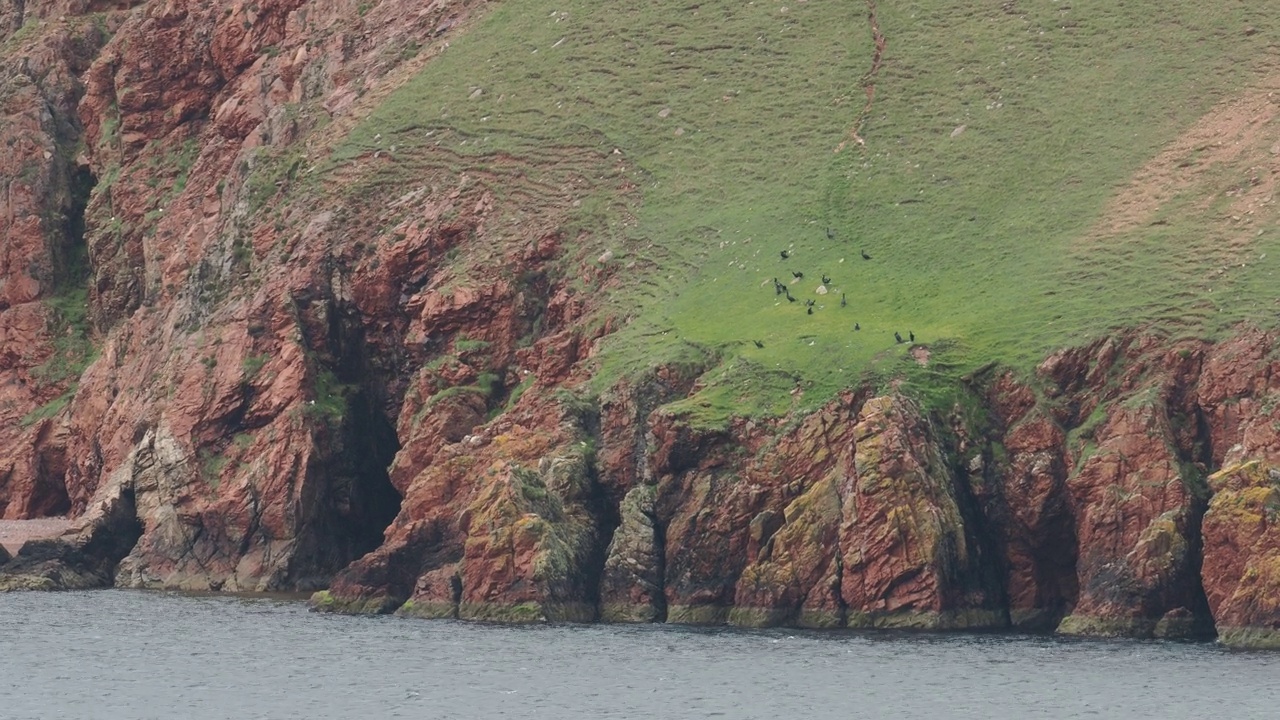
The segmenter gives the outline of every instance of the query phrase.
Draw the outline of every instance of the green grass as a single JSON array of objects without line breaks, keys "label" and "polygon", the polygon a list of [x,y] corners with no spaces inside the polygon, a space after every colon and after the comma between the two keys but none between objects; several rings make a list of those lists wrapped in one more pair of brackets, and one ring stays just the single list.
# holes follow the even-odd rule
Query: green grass
[{"label": "green grass", "polygon": [[355,390],[354,386],[342,383],[333,371],[323,367],[318,367],[315,372],[315,376],[313,388],[314,398],[303,407],[304,414],[314,420],[333,426],[341,424],[346,418],[349,411],[351,397]]},{"label": "green grass", "polygon": [[92,344],[87,309],[88,288],[60,285],[54,294],[44,301],[47,307],[52,311],[51,326],[53,337],[51,355],[42,363],[32,369],[32,374],[41,384],[50,386],[76,381],[96,356],[96,350]]},{"label": "green grass", "polygon": [[[881,4],[878,17],[889,46],[860,148],[852,143],[836,153],[866,100],[858,81],[868,69],[872,43],[862,3],[679,3],[605,4],[576,0],[513,0],[498,6],[353,130],[326,165],[330,173],[377,151],[392,157],[348,188],[353,197],[397,190],[428,167],[450,172],[489,167],[497,191],[529,204],[514,180],[506,186],[493,157],[524,159],[538,176],[518,179],[535,186],[593,173],[572,222],[636,267],[605,309],[632,319],[603,346],[600,385],[663,362],[708,366],[700,394],[673,407],[696,422],[717,423],[734,414],[771,415],[815,407],[841,387],[903,375],[923,393],[989,361],[1026,369],[1054,347],[1080,343],[1117,327],[1143,326],[1174,336],[1217,337],[1241,321],[1275,324],[1274,266],[1280,255],[1280,234],[1272,221],[1239,252],[1221,252],[1228,196],[1249,168],[1247,158],[1201,169],[1194,182],[1162,204],[1156,218],[1116,237],[1088,238],[1110,201],[1138,169],[1212,107],[1252,82],[1280,19],[1255,3],[1032,1],[978,4],[931,0]],[[920,373],[892,337],[895,330],[934,346],[930,370]],[[819,303],[813,315],[773,294],[771,278],[791,282],[790,270],[805,272],[790,293]],[[638,191],[622,201],[613,193],[623,179]],[[823,272],[832,277],[827,296],[814,294]]]},{"label": "green grass", "polygon": [[21,427],[26,428],[42,420],[54,417],[61,413],[73,399],[78,386],[73,384],[68,390],[44,405],[24,415],[20,420]]}]

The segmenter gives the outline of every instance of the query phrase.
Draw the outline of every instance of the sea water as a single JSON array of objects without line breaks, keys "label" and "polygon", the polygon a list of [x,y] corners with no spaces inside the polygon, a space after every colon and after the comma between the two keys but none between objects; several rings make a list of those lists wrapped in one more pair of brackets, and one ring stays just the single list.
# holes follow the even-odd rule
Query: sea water
[{"label": "sea water", "polygon": [[1280,718],[1280,654],[1230,652],[1208,643],[1073,640],[1025,635],[924,634],[734,630],[659,626],[577,625],[500,626],[457,622],[314,614],[300,601],[117,591],[0,595],[0,718],[225,719],[278,718],[645,718],[1011,718]]}]

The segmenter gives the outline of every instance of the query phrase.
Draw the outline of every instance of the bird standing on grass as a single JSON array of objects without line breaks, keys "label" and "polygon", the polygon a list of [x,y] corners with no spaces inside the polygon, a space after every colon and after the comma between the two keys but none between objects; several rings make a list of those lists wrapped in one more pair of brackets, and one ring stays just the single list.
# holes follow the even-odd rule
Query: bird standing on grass
[{"label": "bird standing on grass", "polygon": [[900,344],[904,342],[902,337],[901,336],[898,332],[895,332],[894,335],[895,339],[898,344]]},{"label": "bird standing on grass", "polygon": [[753,340],[754,345],[759,349],[763,349],[764,345],[762,341],[758,340]]},{"label": "bird standing on grass", "polygon": [[909,331],[909,338],[910,342],[914,343],[915,341],[915,336],[913,332]]},{"label": "bird standing on grass", "polygon": [[835,233],[832,228],[828,227],[826,230],[826,235],[829,240],[833,240],[835,237]]},{"label": "bird standing on grass", "polygon": [[822,281],[824,285],[826,284],[830,284],[831,280],[829,276],[823,273],[822,277]]},{"label": "bird standing on grass", "polygon": [[846,294],[842,292],[841,305],[841,307],[845,307],[847,305],[847,301],[845,295]]},{"label": "bird standing on grass", "polygon": [[790,257],[790,253],[786,250],[782,250],[781,252],[780,250],[780,256],[782,260],[786,260]]},{"label": "bird standing on grass", "polygon": [[804,275],[803,272],[793,271],[792,270],[792,274],[795,279],[800,280],[798,279],[803,279]]},{"label": "bird standing on grass", "polygon": [[869,254],[865,252],[865,250],[860,251],[860,252],[862,259],[867,260],[871,260],[872,258]]},{"label": "bird standing on grass", "polygon": [[854,331],[860,331],[860,323],[855,322]]}]

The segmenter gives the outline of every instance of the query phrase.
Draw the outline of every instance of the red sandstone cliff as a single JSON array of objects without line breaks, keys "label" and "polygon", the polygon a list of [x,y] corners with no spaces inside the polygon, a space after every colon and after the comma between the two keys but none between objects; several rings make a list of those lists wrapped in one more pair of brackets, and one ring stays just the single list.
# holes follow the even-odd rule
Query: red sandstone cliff
[{"label": "red sandstone cliff", "polygon": [[[476,619],[656,621],[826,627],[1025,627],[1104,635],[1189,635],[1217,627],[1227,643],[1274,645],[1276,624],[1273,515],[1280,450],[1275,404],[1280,387],[1276,337],[1247,330],[1216,346],[1129,333],[1052,355],[1028,378],[992,371],[962,388],[977,411],[929,412],[908,396],[849,389],[811,415],[704,429],[663,408],[693,391],[701,367],[662,367],[593,395],[587,388],[597,341],[612,328],[592,299],[616,282],[566,226],[572,177],[615,178],[616,158],[581,151],[548,170],[532,158],[424,163],[414,184],[379,204],[341,193],[381,157],[368,157],[288,201],[338,137],[480,11],[469,2],[380,3],[367,10],[353,0],[27,2],[0,12],[6,57],[23,57],[0,77],[6,211],[0,218],[0,516],[12,519],[72,513],[82,529],[73,539],[32,544],[7,564],[0,588],[104,585],[226,590],[329,589],[316,603],[328,609]],[[521,206],[511,183],[539,196],[537,207]]]}]

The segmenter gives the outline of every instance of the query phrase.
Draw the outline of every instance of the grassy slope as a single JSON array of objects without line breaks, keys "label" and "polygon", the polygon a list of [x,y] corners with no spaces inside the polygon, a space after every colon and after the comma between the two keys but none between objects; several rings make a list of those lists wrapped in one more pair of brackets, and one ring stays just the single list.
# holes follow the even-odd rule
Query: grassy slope
[{"label": "grassy slope", "polygon": [[[482,161],[489,152],[545,159],[548,147],[577,146],[605,153],[620,149],[643,199],[633,221],[584,189],[582,220],[622,263],[637,261],[628,289],[610,299],[634,317],[604,352],[601,383],[651,364],[709,350],[721,357],[702,394],[682,404],[697,421],[716,422],[730,413],[778,413],[797,402],[809,408],[869,373],[883,377],[909,367],[892,333],[912,331],[934,349],[933,373],[954,374],[994,360],[1023,368],[1056,346],[1077,343],[1115,326],[1146,324],[1171,333],[1213,336],[1242,320],[1273,324],[1277,308],[1273,273],[1280,246],[1273,215],[1262,219],[1245,247],[1222,251],[1227,196],[1249,173],[1248,157],[1205,167],[1192,184],[1162,202],[1156,223],[1101,238],[1094,228],[1134,173],[1220,101],[1256,84],[1280,20],[1260,3],[1054,1],[882,3],[878,15],[888,46],[862,148],[852,144],[838,152],[866,98],[859,82],[869,65],[872,43],[864,4],[857,2],[602,3],[585,0],[506,0],[362,123],[334,153],[335,164],[389,145],[414,163]],[[806,273],[790,292],[819,302],[815,315],[775,298],[770,279],[791,280],[790,269]],[[830,274],[832,295],[814,295],[822,273]],[[807,390],[800,401],[789,394],[799,381]]]}]

